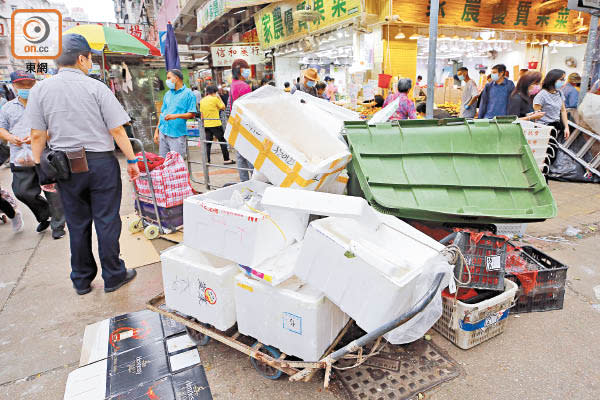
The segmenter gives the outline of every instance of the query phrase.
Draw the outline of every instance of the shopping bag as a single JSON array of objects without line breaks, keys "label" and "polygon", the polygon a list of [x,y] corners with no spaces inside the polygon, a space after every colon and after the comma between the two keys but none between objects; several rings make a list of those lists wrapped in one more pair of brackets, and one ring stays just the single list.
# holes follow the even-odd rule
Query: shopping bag
[{"label": "shopping bag", "polygon": [[[186,164],[182,156],[176,152],[169,152],[164,159],[164,162],[150,171],[153,186],[157,205],[163,207],[171,207],[181,205],[186,197],[193,196],[193,190],[190,184],[190,179]],[[151,194],[150,187],[147,180],[138,178],[136,182],[138,193],[147,198],[141,201],[151,202]]]}]

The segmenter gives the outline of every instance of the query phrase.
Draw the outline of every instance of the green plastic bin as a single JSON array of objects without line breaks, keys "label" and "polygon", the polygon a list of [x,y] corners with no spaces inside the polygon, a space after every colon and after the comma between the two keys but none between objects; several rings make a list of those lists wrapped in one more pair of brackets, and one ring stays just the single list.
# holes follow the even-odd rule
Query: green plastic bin
[{"label": "green plastic bin", "polygon": [[448,119],[444,120],[406,120],[370,125],[367,121],[345,122],[345,128],[353,159],[348,169],[350,174],[349,194],[364,197],[376,210],[404,218],[440,222],[485,224],[507,222],[535,222],[556,216],[557,208],[549,188],[536,163],[519,124],[513,123],[514,116],[487,120]]}]

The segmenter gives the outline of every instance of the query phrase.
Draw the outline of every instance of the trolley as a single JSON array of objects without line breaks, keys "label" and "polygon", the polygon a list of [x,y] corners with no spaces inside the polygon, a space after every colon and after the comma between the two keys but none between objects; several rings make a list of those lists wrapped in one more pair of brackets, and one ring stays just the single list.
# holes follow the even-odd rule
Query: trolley
[{"label": "trolley", "polygon": [[[210,183],[210,168],[237,170],[238,171],[243,170],[248,172],[251,177],[254,169],[241,168],[234,164],[223,165],[210,163],[209,164],[206,149],[206,144],[227,145],[230,147],[230,155],[233,156],[234,149],[226,142],[212,141],[206,140],[206,135],[204,127],[204,121],[214,121],[218,120],[222,122],[223,131],[226,127],[226,125],[222,119],[211,119],[197,118],[199,130],[198,131],[198,136],[194,136],[188,135],[186,141],[186,147],[188,170],[190,173],[190,178],[192,182],[205,186],[207,191],[221,187]],[[200,161],[192,160],[190,149],[190,145],[201,147],[201,157]],[[203,181],[199,181],[195,179],[192,172],[194,165],[200,165],[202,169]]]},{"label": "trolley", "polygon": [[[441,273],[436,275],[432,286],[412,309],[390,322],[336,350],[337,346],[353,324],[353,320],[349,321],[326,351],[321,359],[317,361],[295,361],[288,359],[288,356],[275,348],[261,343],[253,338],[243,335],[234,328],[226,332],[222,332],[188,317],[164,308],[165,303],[164,292],[147,302],[146,307],[165,316],[185,325],[189,335],[200,347],[208,344],[211,338],[249,356],[252,366],[265,378],[275,380],[281,377],[284,373],[289,375],[289,381],[310,381],[316,372],[321,369],[325,369],[324,388],[328,388],[330,379],[331,369],[336,362],[344,358],[353,358],[358,360],[354,366],[358,366],[371,356],[376,354],[380,348],[383,335],[403,324],[422,311],[434,299],[445,275]],[[366,354],[366,346],[374,342]],[[350,354],[357,352],[357,355]]]},{"label": "trolley", "polygon": [[[145,173],[141,173],[138,179],[147,181],[151,196],[146,196],[139,193],[136,183],[132,182],[135,195],[135,205],[136,213],[139,218],[130,222],[128,228],[131,233],[143,232],[145,237],[150,240],[157,238],[159,235],[172,233],[180,228],[183,224],[183,210],[182,206],[171,209],[165,209],[158,206],[145,150],[142,141],[136,138],[129,138],[130,142],[139,146],[143,163],[145,168]],[[168,215],[169,213],[178,215]],[[179,222],[173,222],[174,220]]]}]

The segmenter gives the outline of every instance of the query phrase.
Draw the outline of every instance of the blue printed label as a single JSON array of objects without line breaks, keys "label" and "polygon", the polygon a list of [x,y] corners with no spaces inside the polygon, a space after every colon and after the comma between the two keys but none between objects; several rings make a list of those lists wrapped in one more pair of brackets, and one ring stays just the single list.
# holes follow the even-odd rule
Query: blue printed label
[{"label": "blue printed label", "polygon": [[460,328],[465,331],[473,331],[491,326],[507,318],[509,313],[509,309],[505,309],[507,310],[500,311],[489,316],[475,323],[467,323],[462,320],[459,321]]},{"label": "blue printed label", "polygon": [[284,312],[282,317],[283,319],[283,328],[289,331],[302,335],[302,317],[295,315],[290,313]]}]

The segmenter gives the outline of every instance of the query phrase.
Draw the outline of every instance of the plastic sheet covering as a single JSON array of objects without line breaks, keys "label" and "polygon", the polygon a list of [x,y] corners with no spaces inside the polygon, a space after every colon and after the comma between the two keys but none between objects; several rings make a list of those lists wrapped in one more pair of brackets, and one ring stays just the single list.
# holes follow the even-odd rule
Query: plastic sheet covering
[{"label": "plastic sheet covering", "polygon": [[400,99],[399,97],[393,101],[385,107],[378,111],[374,114],[372,116],[368,121],[369,124],[373,124],[387,122],[394,113],[399,105]]},{"label": "plastic sheet covering", "polygon": [[[444,273],[445,275],[436,295],[429,305],[420,313],[402,325],[384,335],[385,339],[394,344],[402,344],[414,342],[423,336],[435,323],[442,316],[442,290],[448,286],[453,287],[453,267],[448,264],[446,256],[439,254],[432,259],[428,264],[429,266],[414,280],[415,290],[411,292],[415,294],[410,300],[411,307],[414,306],[433,284],[435,276],[439,273]],[[390,320],[399,316],[390,316]]]},{"label": "plastic sheet covering", "polygon": [[582,118],[590,127],[594,132],[600,132],[600,95],[588,92],[585,96],[581,104],[579,105],[578,110]]}]

